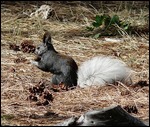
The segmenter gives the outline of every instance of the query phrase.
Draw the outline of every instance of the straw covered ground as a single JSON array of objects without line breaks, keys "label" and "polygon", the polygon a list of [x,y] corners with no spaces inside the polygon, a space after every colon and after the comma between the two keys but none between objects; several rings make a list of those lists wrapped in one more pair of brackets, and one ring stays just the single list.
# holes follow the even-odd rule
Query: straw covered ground
[{"label": "straw covered ground", "polygon": [[[131,22],[132,25],[149,28],[148,24],[149,18],[149,7],[148,2],[130,2],[132,3],[124,2],[100,2],[98,7],[90,3],[83,2],[77,1],[79,2],[43,2],[16,2],[2,2],[1,7],[1,115],[2,125],[14,125],[18,126],[21,125],[32,126],[36,125],[40,126],[49,125],[53,125],[73,116],[79,116],[87,111],[111,106],[112,105],[121,105],[121,107],[127,110],[132,115],[142,120],[149,120],[149,43],[148,32],[143,32],[137,35],[136,34],[132,35],[125,34],[120,36],[105,36],[95,39],[89,36],[86,26],[92,23],[95,15],[98,14],[108,13],[110,15],[117,14],[122,20],[127,19]],[[101,55],[110,55],[122,60],[135,72],[132,78],[134,84],[139,83],[133,86],[127,86],[124,84],[119,83],[116,85],[109,85],[102,87],[95,86],[86,88],[85,89],[77,88],[72,90],[59,92],[52,92],[53,100],[49,105],[41,106],[36,105],[36,102],[33,102],[27,99],[30,93],[28,89],[44,81],[49,85],[52,74],[44,72],[30,64],[30,60],[34,59],[35,55],[34,54],[20,51],[15,51],[11,49],[10,44],[17,44],[19,47],[24,40],[32,40],[34,47],[41,43],[44,30],[49,30],[51,33],[54,46],[58,52],[72,56],[79,66],[83,62],[94,56]],[[49,4],[53,9],[55,13],[47,19],[42,19],[39,17],[30,17],[29,15],[37,10],[42,4]]]}]

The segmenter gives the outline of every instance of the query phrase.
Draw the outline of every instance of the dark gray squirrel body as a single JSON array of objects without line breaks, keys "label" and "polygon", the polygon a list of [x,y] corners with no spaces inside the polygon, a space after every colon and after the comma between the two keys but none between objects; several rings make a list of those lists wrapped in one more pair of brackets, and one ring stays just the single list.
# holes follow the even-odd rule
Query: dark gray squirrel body
[{"label": "dark gray squirrel body", "polygon": [[35,52],[40,58],[40,60],[38,61],[31,61],[31,63],[35,65],[40,69],[46,72],[50,72],[54,74],[52,78],[52,83],[56,85],[61,84],[61,83],[65,84],[65,85],[70,87],[78,85],[77,84],[77,73],[78,67],[76,63],[71,57],[63,55],[57,52],[54,48],[52,44],[51,38],[51,34],[48,32],[46,32],[43,37],[43,43],[41,44],[36,48]]},{"label": "dark gray squirrel body", "polygon": [[63,55],[57,52],[54,47],[52,43],[51,36],[50,32],[45,32],[44,36],[43,37],[43,42],[36,48],[35,53],[40,57],[40,61],[35,61],[31,60],[31,64],[35,65],[36,66],[40,69],[46,72],[51,72],[53,75],[52,80],[52,84],[58,85],[62,83],[66,86],[69,87],[76,86],[85,87],[93,85],[98,85],[102,86],[107,84],[108,83],[114,84],[117,80],[118,81],[128,84],[131,84],[132,82],[130,75],[132,74],[132,70],[126,66],[126,64],[122,61],[118,59],[115,59],[111,57],[103,56],[98,56],[94,57],[91,59],[84,62],[83,63],[79,68],[73,58],[69,56]]}]

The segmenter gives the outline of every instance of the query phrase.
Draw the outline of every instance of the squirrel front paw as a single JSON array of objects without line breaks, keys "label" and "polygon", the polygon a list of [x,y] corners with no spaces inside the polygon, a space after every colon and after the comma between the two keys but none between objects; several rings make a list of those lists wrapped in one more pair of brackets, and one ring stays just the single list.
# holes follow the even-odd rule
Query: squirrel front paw
[{"label": "squirrel front paw", "polygon": [[34,61],[35,60],[30,60],[30,62],[33,66],[34,65],[38,66],[38,62]]}]

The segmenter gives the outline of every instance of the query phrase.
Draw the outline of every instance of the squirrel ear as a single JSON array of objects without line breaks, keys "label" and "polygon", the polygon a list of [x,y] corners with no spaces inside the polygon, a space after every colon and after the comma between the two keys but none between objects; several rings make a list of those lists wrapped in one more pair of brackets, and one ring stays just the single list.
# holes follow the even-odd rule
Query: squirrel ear
[{"label": "squirrel ear", "polygon": [[45,44],[50,43],[51,43],[51,36],[50,32],[45,32],[44,36],[43,37],[43,43],[47,43]]}]

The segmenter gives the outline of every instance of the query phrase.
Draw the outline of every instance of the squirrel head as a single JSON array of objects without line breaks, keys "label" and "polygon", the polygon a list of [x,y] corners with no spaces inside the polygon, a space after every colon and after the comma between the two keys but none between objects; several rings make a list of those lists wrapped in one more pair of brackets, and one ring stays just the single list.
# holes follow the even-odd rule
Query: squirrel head
[{"label": "squirrel head", "polygon": [[40,43],[39,47],[38,45],[35,51],[35,55],[36,54],[40,56],[42,55],[49,50],[56,52],[56,51],[53,46],[52,43],[51,39],[51,35],[50,32],[46,31],[44,35],[43,36],[43,41],[41,45]]}]

